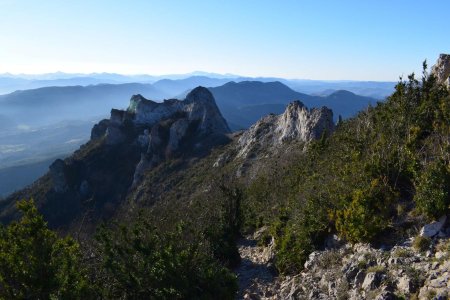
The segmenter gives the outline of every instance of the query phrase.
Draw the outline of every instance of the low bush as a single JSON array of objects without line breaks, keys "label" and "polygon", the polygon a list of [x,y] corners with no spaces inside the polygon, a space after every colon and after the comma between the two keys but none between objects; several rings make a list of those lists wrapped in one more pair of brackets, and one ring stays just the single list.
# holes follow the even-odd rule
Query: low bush
[{"label": "low bush", "polygon": [[417,250],[422,252],[428,250],[431,244],[431,239],[427,237],[421,236],[420,235],[416,237],[413,242],[413,247]]},{"label": "low bush", "polygon": [[193,234],[179,225],[176,231],[163,234],[159,232],[143,218],[141,218],[129,226],[120,225],[114,230],[102,228],[97,237],[99,254],[103,271],[102,278],[99,278],[99,285],[105,298],[124,299],[234,299],[237,288],[236,278],[233,274],[210,255],[210,251],[202,240],[194,238],[191,242],[185,237]]},{"label": "low bush", "polygon": [[344,208],[336,212],[336,228],[340,235],[351,242],[368,242],[372,241],[374,237],[387,227],[389,223],[390,213],[390,205],[394,202],[395,196],[390,187],[382,183],[378,178],[371,182],[369,186],[363,189],[358,189],[354,190],[349,204]]},{"label": "low bush", "polygon": [[424,172],[420,175],[416,181],[416,193],[414,199],[418,210],[424,214],[431,218],[438,218],[449,211],[450,199],[450,173],[447,164],[442,160],[438,160],[431,163],[425,168]]},{"label": "low bush", "polygon": [[32,200],[18,202],[17,207],[23,214],[20,220],[12,223],[7,227],[0,227],[0,299],[89,299],[93,296],[89,283],[86,270],[81,267],[81,253],[78,245],[71,237],[63,238],[57,237],[56,233],[48,229],[47,224],[37,210]]}]

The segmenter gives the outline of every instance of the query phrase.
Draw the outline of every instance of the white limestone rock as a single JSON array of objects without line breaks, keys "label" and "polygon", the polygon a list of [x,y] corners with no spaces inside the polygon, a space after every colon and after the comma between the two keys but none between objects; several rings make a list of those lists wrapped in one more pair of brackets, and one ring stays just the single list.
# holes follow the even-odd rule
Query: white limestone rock
[{"label": "white limestone rock", "polygon": [[447,88],[450,88],[450,54],[440,54],[440,55],[436,63],[432,68],[431,73],[436,76],[438,82],[443,84],[447,86]]},{"label": "white limestone rock", "polygon": [[420,235],[422,236],[431,238],[439,234],[439,232],[443,229],[446,222],[447,218],[446,216],[442,216],[439,220],[426,225],[421,228]]},{"label": "white limestone rock", "polygon": [[299,101],[294,101],[288,105],[284,113],[280,115],[275,115],[271,114],[261,119],[242,134],[238,141],[238,152],[237,157],[250,158],[261,149],[268,150],[289,141],[293,141],[308,142],[314,139],[318,139],[325,133],[330,133],[334,131],[333,114],[331,110],[325,107],[319,108],[308,109]]}]

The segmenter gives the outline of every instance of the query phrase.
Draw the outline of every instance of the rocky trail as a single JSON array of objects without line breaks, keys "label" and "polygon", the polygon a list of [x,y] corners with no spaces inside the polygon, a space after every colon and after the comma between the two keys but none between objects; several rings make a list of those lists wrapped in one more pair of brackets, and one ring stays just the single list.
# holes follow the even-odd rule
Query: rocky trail
[{"label": "rocky trail", "polygon": [[273,255],[273,240],[268,247],[259,246],[257,242],[260,232],[256,232],[254,235],[243,238],[238,242],[238,248],[241,258],[241,263],[235,271],[238,277],[239,289],[238,299],[278,299],[277,295],[276,295],[279,288],[279,281],[272,263]]},{"label": "rocky trail", "polygon": [[266,300],[297,299],[303,299],[296,296],[301,288],[298,281],[298,278],[290,276],[278,276],[277,272],[273,264],[275,249],[274,239],[272,238],[269,244],[265,246],[258,245],[258,240],[260,240],[263,233],[268,229],[263,227],[252,235],[244,237],[238,241],[238,250],[241,257],[241,264],[235,270],[238,279],[239,291],[237,299]]}]

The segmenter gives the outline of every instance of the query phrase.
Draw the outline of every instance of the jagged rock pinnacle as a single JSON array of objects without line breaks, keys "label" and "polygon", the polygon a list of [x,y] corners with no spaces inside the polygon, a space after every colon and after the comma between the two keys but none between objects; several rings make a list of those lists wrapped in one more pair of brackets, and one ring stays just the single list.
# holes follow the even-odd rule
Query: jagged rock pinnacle
[{"label": "jagged rock pinnacle", "polygon": [[242,135],[238,141],[239,147],[238,157],[246,157],[250,156],[259,149],[270,149],[285,142],[292,141],[308,142],[314,139],[319,139],[325,132],[330,133],[334,131],[333,114],[331,110],[325,107],[308,110],[301,101],[294,101],[288,105],[283,114],[279,115],[269,115],[261,119],[246,131]]}]

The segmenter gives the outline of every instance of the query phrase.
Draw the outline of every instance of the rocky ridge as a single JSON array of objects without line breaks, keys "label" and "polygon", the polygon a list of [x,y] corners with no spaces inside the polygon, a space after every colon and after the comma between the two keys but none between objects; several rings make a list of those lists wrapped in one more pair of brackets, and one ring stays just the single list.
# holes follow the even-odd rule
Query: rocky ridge
[{"label": "rocky ridge", "polygon": [[326,107],[308,109],[301,101],[292,101],[286,108],[284,112],[280,115],[270,114],[262,118],[248,129],[242,132],[236,133],[232,147],[222,152],[214,162],[213,167],[218,168],[222,167],[230,163],[236,163],[236,177],[241,178],[241,177],[254,178],[265,166],[264,160],[275,156],[286,155],[287,157],[294,152],[303,152],[311,141],[319,139],[324,135],[331,134],[335,129],[332,110]]},{"label": "rocky ridge", "polygon": [[17,211],[14,206],[16,200],[33,198],[51,227],[71,229],[89,225],[93,228],[103,218],[108,219],[114,216],[127,198],[139,185],[145,173],[151,169],[167,161],[196,159],[206,156],[215,147],[229,142],[230,129],[221,114],[210,91],[203,87],[197,87],[190,92],[184,100],[169,99],[159,103],[146,99],[140,95],[136,95],[131,98],[129,107],[125,110],[112,109],[110,118],[101,121],[92,128],[90,141],[84,145],[71,156],[63,160],[56,160],[50,167],[49,172],[30,187],[14,194],[3,203],[6,208],[0,213],[0,220],[7,222],[17,217]]},{"label": "rocky ridge", "polygon": [[[137,184],[145,171],[157,165],[165,160],[179,156],[183,152],[208,150],[219,140],[223,140],[230,131],[215,102],[214,98],[207,88],[197,87],[189,93],[184,101],[175,99],[165,100],[162,104],[146,99],[140,95],[133,95],[127,110],[112,109],[110,119],[101,121],[93,127],[91,134],[91,141],[104,140],[105,144],[111,147],[116,145],[130,142],[137,145],[140,150],[140,160],[136,166],[133,178],[133,187]],[[55,187],[55,191],[65,191],[65,185],[64,174],[61,170],[63,161],[59,160],[51,166],[50,171]]]}]

